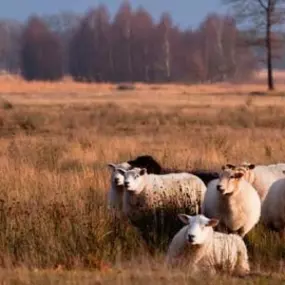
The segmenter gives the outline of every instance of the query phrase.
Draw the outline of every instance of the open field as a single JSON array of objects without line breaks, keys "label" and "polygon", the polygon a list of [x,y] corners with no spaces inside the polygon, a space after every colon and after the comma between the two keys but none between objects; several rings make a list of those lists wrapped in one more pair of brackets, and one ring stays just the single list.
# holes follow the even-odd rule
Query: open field
[{"label": "open field", "polygon": [[[118,162],[145,153],[152,154],[166,167],[218,169],[225,163],[237,163],[245,160],[257,163],[273,163],[285,160],[285,147],[283,143],[285,132],[285,97],[281,96],[285,90],[281,79],[278,86],[278,96],[249,96],[251,91],[266,91],[262,84],[235,85],[231,84],[186,86],[178,85],[151,85],[137,84],[135,90],[119,91],[111,84],[93,85],[75,83],[68,80],[58,83],[27,83],[19,79],[5,76],[0,78],[0,180],[0,266],[0,283],[7,284],[142,284],[148,283],[157,284],[199,284],[213,280],[205,276],[191,276],[179,269],[170,271],[162,266],[163,252],[157,252],[155,257],[149,256],[138,232],[125,221],[115,218],[105,208],[110,173],[106,166],[107,162]],[[243,279],[220,276],[214,278],[214,284],[284,284],[284,265],[285,247],[276,235],[258,227],[249,234],[249,250],[253,276]]]}]

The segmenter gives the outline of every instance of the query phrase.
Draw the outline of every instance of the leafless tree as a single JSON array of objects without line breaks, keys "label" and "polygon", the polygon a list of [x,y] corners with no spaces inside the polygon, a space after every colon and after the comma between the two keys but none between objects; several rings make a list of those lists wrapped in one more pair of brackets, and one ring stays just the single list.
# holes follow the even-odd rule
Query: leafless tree
[{"label": "leafless tree", "polygon": [[273,91],[274,87],[273,68],[273,61],[274,45],[277,41],[276,42],[277,37],[273,35],[276,31],[279,25],[284,22],[285,8],[285,0],[224,0],[222,1],[232,7],[236,18],[239,22],[244,24],[246,28],[252,30],[254,33],[255,37],[253,37],[253,33],[250,33],[250,38],[248,42],[252,45],[262,44],[266,51],[266,63],[268,76],[267,81],[268,89]]},{"label": "leafless tree", "polygon": [[21,65],[22,75],[28,80],[58,80],[62,78],[63,74],[63,59],[62,48],[60,40],[55,34],[51,32],[42,20],[36,17],[31,17],[28,22],[25,28],[22,36],[21,55]]},{"label": "leafless tree", "polygon": [[42,20],[46,23],[50,30],[57,34],[60,38],[62,43],[64,60],[64,70],[65,74],[69,74],[69,44],[72,37],[75,31],[78,27],[83,17],[80,15],[75,13],[69,12],[61,12],[61,13],[49,15],[43,17]]},{"label": "leafless tree", "polygon": [[70,53],[69,58],[71,75],[77,80],[94,81],[129,82],[133,81],[154,82],[209,82],[230,80],[247,76],[253,69],[252,61],[253,55],[250,51],[249,47],[239,48],[240,33],[234,20],[230,17],[214,14],[208,15],[197,30],[191,29],[183,30],[173,24],[170,14],[164,13],[157,24],[146,10],[141,7],[134,11],[128,2],[123,2],[111,23],[107,9],[102,5],[89,11],[81,21],[72,38],[69,49]]},{"label": "leafless tree", "polygon": [[19,70],[20,60],[19,58],[20,44],[22,29],[22,24],[16,21],[6,20],[2,20],[4,21],[0,21],[0,69],[13,73],[17,73]]}]

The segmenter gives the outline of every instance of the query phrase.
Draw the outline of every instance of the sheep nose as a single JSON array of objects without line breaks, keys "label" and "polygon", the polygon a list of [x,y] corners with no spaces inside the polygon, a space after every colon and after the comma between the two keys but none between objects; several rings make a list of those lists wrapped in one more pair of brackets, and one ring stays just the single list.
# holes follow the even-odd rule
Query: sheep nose
[{"label": "sheep nose", "polygon": [[188,237],[188,241],[192,243],[194,241],[194,237],[196,236],[192,235],[189,234]]},{"label": "sheep nose", "polygon": [[116,179],[114,180],[117,185],[119,183],[119,179],[118,178],[114,178]]},{"label": "sheep nose", "polygon": [[129,182],[126,181],[124,184],[126,188],[127,187],[130,185]]}]

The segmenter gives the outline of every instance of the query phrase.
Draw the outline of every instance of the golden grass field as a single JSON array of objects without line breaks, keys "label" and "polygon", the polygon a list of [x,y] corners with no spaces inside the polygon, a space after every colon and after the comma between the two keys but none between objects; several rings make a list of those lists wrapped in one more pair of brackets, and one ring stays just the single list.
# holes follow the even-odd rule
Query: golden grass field
[{"label": "golden grass field", "polygon": [[284,268],[285,247],[276,234],[267,231],[259,226],[249,234],[249,248],[252,276],[243,279],[226,276],[207,277],[193,276],[181,269],[167,270],[163,264],[164,252],[157,252],[155,256],[149,256],[139,234],[127,221],[115,218],[106,210],[106,193],[109,187],[110,172],[106,166],[107,162],[118,162],[143,154],[151,154],[166,167],[218,169],[225,163],[236,163],[246,160],[255,163],[273,163],[285,160],[285,147],[283,143],[285,132],[285,83],[282,74],[278,74],[277,91],[266,96],[251,96],[251,91],[267,92],[261,73],[254,83],[241,84],[191,85],[154,85],[136,84],[135,90],[119,91],[115,85],[74,83],[69,79],[57,83],[27,82],[12,76],[0,76],[0,181],[0,284],[137,284],[200,284],[208,282],[212,284],[284,284],[285,277]]}]

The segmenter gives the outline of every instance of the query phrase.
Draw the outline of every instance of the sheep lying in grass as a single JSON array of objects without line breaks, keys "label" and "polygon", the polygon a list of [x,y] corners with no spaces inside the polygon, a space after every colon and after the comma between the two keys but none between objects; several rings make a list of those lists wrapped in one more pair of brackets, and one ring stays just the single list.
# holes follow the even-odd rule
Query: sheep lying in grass
[{"label": "sheep lying in grass", "polygon": [[260,218],[261,208],[261,201],[256,191],[250,183],[244,179],[244,172],[243,172],[228,165],[222,167],[222,171],[220,175],[220,178],[209,183],[202,206],[202,213],[211,218],[216,218],[220,219],[219,230],[224,231],[226,230],[232,233],[236,233],[244,237],[258,222]]},{"label": "sheep lying in grass", "polygon": [[232,168],[244,173],[244,178],[255,188],[259,195],[261,201],[264,201],[270,187],[274,182],[280,179],[285,178],[284,169],[285,164],[279,163],[280,164],[264,165],[256,165],[249,163],[245,162],[240,165],[236,166],[232,165],[227,165]]},{"label": "sheep lying in grass", "polygon": [[273,183],[269,190],[267,195],[262,205],[261,214],[261,221],[265,226],[274,231],[278,231],[283,238],[285,237],[285,179],[283,178]]},{"label": "sheep lying in grass", "polygon": [[190,216],[183,214],[179,214],[179,217],[184,224],[186,224],[173,238],[168,249],[166,260],[169,265],[187,264],[192,271],[204,271],[214,273],[219,269],[231,273],[236,273],[240,275],[247,275],[250,271],[247,249],[244,242],[240,236],[233,234],[227,234],[216,232],[214,232],[213,227],[217,225],[219,221],[215,219],[210,219],[203,215]]},{"label": "sheep lying in grass", "polygon": [[200,210],[201,204],[206,190],[206,186],[201,179],[192,174],[186,173],[177,173],[161,175],[148,174],[146,168],[134,168],[129,170],[123,169],[119,169],[124,176],[125,184],[124,183],[125,188],[123,206],[123,212],[133,218],[139,213],[143,214],[145,210],[150,210],[156,208],[172,205],[178,208],[185,207],[191,208],[195,211]]}]

